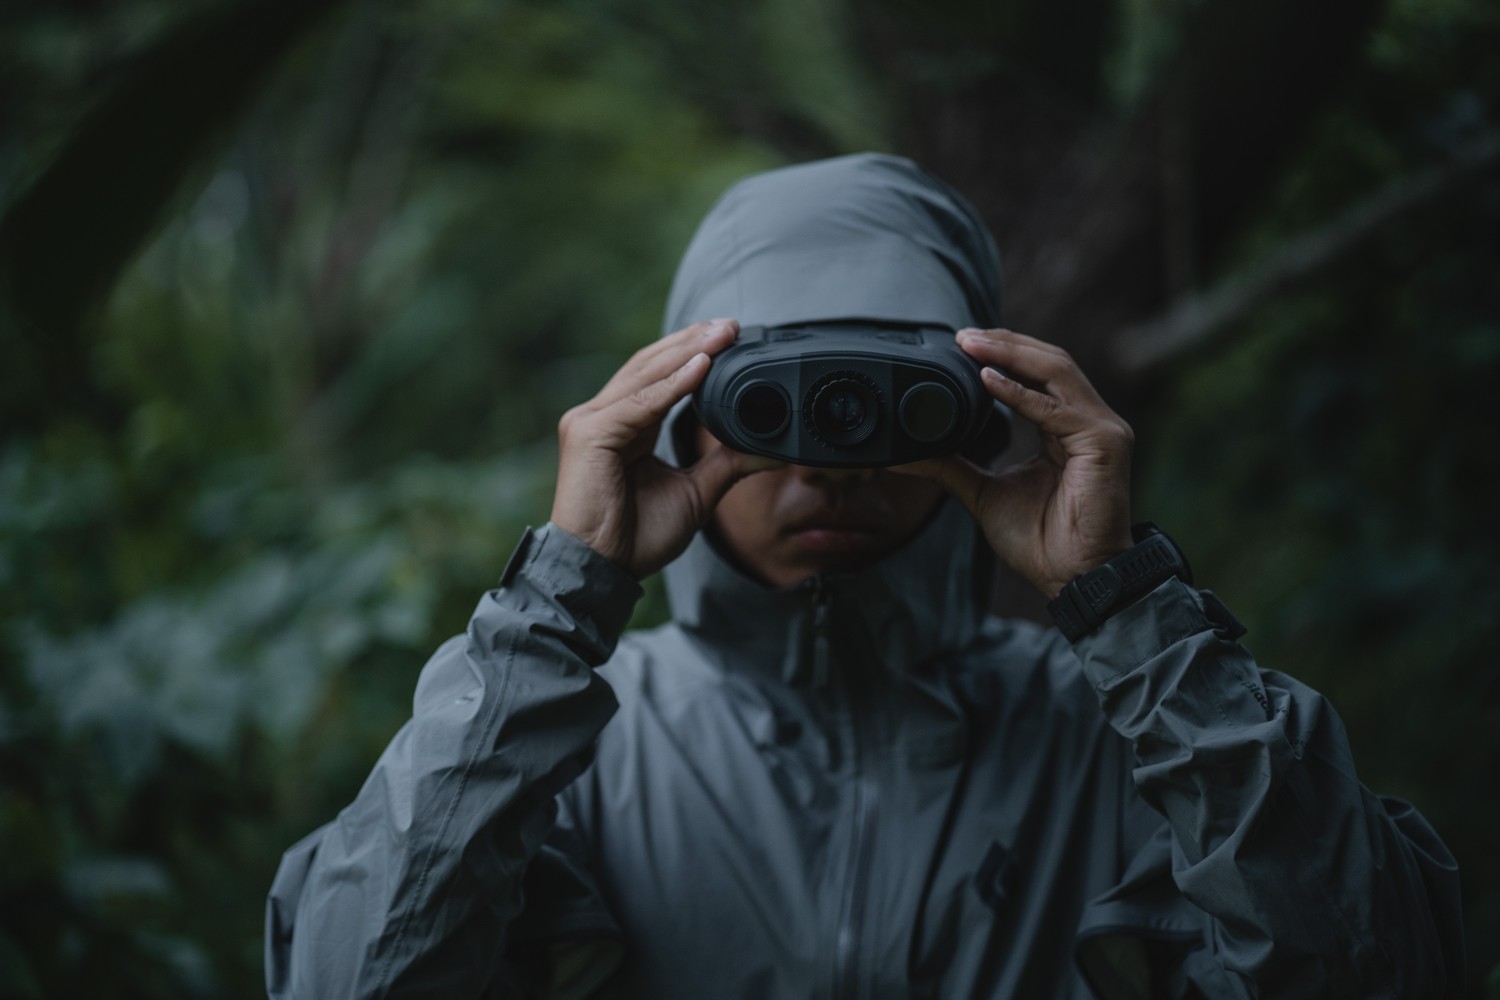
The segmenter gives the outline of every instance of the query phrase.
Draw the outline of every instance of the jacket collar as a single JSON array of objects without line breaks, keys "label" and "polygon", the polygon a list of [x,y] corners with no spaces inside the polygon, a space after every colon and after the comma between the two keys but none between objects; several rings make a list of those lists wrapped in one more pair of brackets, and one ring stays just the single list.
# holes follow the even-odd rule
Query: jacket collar
[{"label": "jacket collar", "polygon": [[975,559],[977,530],[962,507],[949,498],[916,537],[866,571],[813,578],[793,587],[773,590],[749,578],[722,556],[702,531],[664,574],[673,619],[688,635],[713,648],[713,659],[725,669],[769,676],[798,687],[857,677],[879,664],[887,673],[906,674],[937,654],[962,648],[976,639],[984,614],[982,581],[976,581]]}]

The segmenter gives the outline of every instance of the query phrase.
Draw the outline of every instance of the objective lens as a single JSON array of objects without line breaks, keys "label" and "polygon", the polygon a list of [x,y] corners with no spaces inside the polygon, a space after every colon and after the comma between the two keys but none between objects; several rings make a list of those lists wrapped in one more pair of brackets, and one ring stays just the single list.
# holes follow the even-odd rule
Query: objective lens
[{"label": "objective lens", "polygon": [[819,400],[819,415],[828,427],[842,433],[847,433],[857,428],[865,419],[867,407],[866,402],[855,390],[845,387],[838,387],[827,392]]},{"label": "objective lens", "polygon": [[828,443],[837,446],[852,446],[868,438],[875,429],[879,411],[879,398],[873,385],[864,377],[852,372],[839,372],[827,377],[814,387],[810,395],[809,420],[815,433]]},{"label": "objective lens", "polygon": [[765,381],[756,381],[739,391],[734,404],[734,412],[742,428],[753,437],[768,438],[781,433],[789,422],[791,411],[790,402],[784,390],[772,383]]},{"label": "objective lens", "polygon": [[910,388],[902,398],[899,408],[899,416],[902,427],[913,439],[925,443],[936,442],[948,435],[958,420],[958,400],[948,388],[936,382],[922,382]]}]

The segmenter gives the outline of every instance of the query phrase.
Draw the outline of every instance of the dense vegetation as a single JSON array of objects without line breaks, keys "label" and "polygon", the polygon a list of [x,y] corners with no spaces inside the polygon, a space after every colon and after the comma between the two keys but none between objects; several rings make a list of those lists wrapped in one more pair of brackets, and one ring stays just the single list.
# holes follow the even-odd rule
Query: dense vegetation
[{"label": "dense vegetation", "polygon": [[[726,6],[667,0],[357,3],[226,0],[22,0],[0,12],[0,892],[0,996],[259,996],[261,903],[280,852],[347,801],[407,708],[416,669],[496,576],[522,525],[546,519],[555,421],[656,330],[672,269],[697,219],[731,178],[781,162],[871,147],[910,154],[972,195],[1002,242],[1010,323],[1070,347],[1138,428],[1138,505],[1185,544],[1199,573],[1244,619],[1259,657],[1328,691],[1345,716],[1367,785],[1414,800],[1446,836],[1464,868],[1473,996],[1500,996],[1500,869],[1493,776],[1500,768],[1500,530],[1493,391],[1500,377],[1500,8],[1483,0],[1199,0],[778,2]],[[656,590],[639,616],[663,614]]]}]

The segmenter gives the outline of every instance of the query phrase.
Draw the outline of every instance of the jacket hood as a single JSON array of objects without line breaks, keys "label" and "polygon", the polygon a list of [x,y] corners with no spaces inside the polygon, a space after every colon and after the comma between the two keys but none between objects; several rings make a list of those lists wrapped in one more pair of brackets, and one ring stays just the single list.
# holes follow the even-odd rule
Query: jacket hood
[{"label": "jacket hood", "polygon": [[909,160],[888,155],[865,153],[781,168],[747,178],[730,187],[703,220],[682,259],[667,304],[663,334],[711,317],[734,317],[746,326],[849,319],[928,323],[953,327],[999,325],[1001,303],[997,252],[991,235],[967,200]]},{"label": "jacket hood", "polygon": [[[994,240],[965,199],[907,159],[877,154],[859,154],[773,170],[739,181],[722,196],[700,225],[680,264],[666,310],[664,333],[716,316],[735,317],[745,326],[858,319],[950,326],[997,326],[1001,302]],[[771,590],[746,577],[723,558],[703,531],[664,573],[674,621],[688,632],[711,636],[714,648],[761,672],[776,664],[785,681],[810,678],[824,669],[817,651],[828,631],[838,635],[839,656],[847,656],[853,635],[874,643],[866,652],[892,671],[906,672],[935,654],[964,647],[975,638],[987,606],[990,562],[971,517],[953,500],[945,500],[919,534],[867,572],[819,578],[786,590]],[[691,411],[684,400],[668,418],[657,453],[677,465],[689,461]]]}]

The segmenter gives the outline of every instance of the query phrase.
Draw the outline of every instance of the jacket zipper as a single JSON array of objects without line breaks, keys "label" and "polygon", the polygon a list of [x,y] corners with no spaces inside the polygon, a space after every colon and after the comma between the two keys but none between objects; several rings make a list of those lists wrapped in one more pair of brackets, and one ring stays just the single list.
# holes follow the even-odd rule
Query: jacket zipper
[{"label": "jacket zipper", "polygon": [[[867,891],[876,789],[865,775],[864,742],[859,710],[853,703],[852,692],[846,687],[839,692],[842,711],[847,722],[843,736],[853,789],[851,838],[835,941],[836,966],[833,995],[838,998],[857,998],[860,992],[858,970]],[[827,690],[831,664],[828,597],[820,581],[816,581],[814,592],[813,618],[814,636],[814,680],[819,690]]]},{"label": "jacket zipper", "polygon": [[[859,969],[861,936],[863,929],[866,904],[874,810],[874,788],[861,773],[856,773],[854,780],[853,832],[836,942],[837,968],[834,996],[842,999],[856,1000],[860,993]],[[857,750],[852,756],[858,769],[860,756]]]},{"label": "jacket zipper", "polygon": [[827,690],[830,678],[831,662],[830,640],[828,634],[828,621],[829,617],[828,596],[821,579],[814,578],[812,595],[813,661],[813,689],[821,693]]}]

